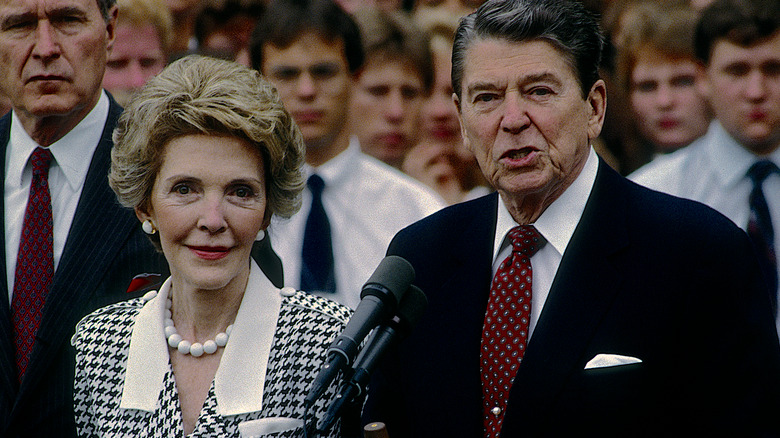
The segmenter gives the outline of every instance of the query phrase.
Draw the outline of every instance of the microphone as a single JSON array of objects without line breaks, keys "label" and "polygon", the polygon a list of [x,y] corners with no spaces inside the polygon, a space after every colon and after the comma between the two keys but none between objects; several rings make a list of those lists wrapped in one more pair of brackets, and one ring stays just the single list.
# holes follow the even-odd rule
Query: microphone
[{"label": "microphone", "polygon": [[317,376],[308,394],[304,400],[304,407],[311,407],[335,378],[337,373],[351,365],[357,353],[359,345],[372,329],[392,316],[395,312],[401,299],[415,277],[414,269],[409,262],[398,256],[387,256],[380,263],[372,275],[364,285],[361,291],[361,301],[350,319],[341,335],[336,338],[330,346],[327,353],[328,357]]},{"label": "microphone", "polygon": [[365,392],[370,379],[371,374],[376,367],[384,352],[395,342],[407,336],[422,316],[427,305],[427,299],[422,290],[412,284],[404,295],[399,304],[398,314],[387,322],[377,328],[369,344],[362,349],[355,363],[350,380],[342,385],[339,392],[324,416],[317,425],[317,433],[324,433],[330,429],[344,405],[352,401]]}]

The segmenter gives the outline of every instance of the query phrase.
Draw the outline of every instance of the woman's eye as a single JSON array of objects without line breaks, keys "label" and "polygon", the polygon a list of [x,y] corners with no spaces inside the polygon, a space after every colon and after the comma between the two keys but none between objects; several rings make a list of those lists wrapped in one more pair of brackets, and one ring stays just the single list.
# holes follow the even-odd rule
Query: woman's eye
[{"label": "woman's eye", "polygon": [[190,194],[191,190],[189,186],[182,184],[178,184],[180,185],[175,186],[173,190],[176,193],[180,195],[185,195]]},{"label": "woman's eye", "polygon": [[241,198],[245,198],[253,196],[253,192],[251,189],[244,187],[240,187],[235,190],[235,195]]}]

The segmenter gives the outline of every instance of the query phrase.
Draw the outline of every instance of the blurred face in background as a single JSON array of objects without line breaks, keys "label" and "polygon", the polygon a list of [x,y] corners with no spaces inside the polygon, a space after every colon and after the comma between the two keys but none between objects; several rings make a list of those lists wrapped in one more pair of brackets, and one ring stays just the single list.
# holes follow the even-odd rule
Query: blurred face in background
[{"label": "blurred face in background", "polygon": [[315,33],[307,32],[286,47],[280,48],[267,43],[263,46],[262,72],[277,88],[284,105],[292,115],[302,132],[307,148],[306,158],[309,163],[316,166],[325,162],[340,152],[337,140],[348,136],[347,117],[353,77],[349,70],[342,40],[327,41]]},{"label": "blurred face in background", "polygon": [[685,146],[705,133],[711,117],[707,101],[700,93],[697,82],[701,80],[701,72],[696,62],[689,59],[667,57],[654,49],[643,49],[638,53],[630,79],[630,100],[637,126],[642,137],[651,143],[657,152],[663,153],[670,152]]},{"label": "blurred face in background", "polygon": [[122,106],[126,106],[133,93],[164,68],[167,61],[160,36],[155,26],[151,24],[139,26],[126,24],[118,26],[116,30],[116,37],[113,48],[109,54],[105,74],[103,80],[103,85],[116,99]]},{"label": "blurred face in background", "polygon": [[434,82],[431,94],[424,100],[421,111],[421,137],[428,137],[437,141],[451,143],[460,142],[460,128],[458,120],[457,108],[452,100],[453,91],[450,78],[451,60],[449,56],[437,51],[433,55],[434,65]]},{"label": "blurred face in background", "polygon": [[419,116],[425,93],[421,75],[407,63],[396,59],[376,58],[368,61],[360,73],[353,96],[351,106],[353,126],[352,132],[359,138],[362,151],[400,169],[404,156],[417,141],[419,132]]},{"label": "blurred face in background", "polygon": [[706,79],[703,89],[709,98],[715,115],[726,130],[731,135],[746,148],[758,155],[768,154],[780,147],[780,30],[771,37],[751,46],[743,47],[725,40],[718,41],[714,44],[709,64],[706,69]]}]

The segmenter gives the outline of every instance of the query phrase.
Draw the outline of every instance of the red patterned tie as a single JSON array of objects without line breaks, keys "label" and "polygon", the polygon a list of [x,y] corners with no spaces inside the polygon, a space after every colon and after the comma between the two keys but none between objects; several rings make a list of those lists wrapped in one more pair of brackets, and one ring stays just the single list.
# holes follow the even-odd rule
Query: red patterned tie
[{"label": "red patterned tie", "polygon": [[501,263],[492,281],[482,336],[480,353],[483,395],[483,412],[486,438],[498,437],[503,420],[510,388],[522,360],[527,342],[531,311],[532,285],[532,272],[530,257],[546,242],[532,225],[521,225],[511,229],[509,233],[513,248],[512,254]]},{"label": "red patterned tie", "polygon": [[26,370],[38,328],[41,320],[43,306],[51,285],[54,271],[53,254],[53,226],[51,202],[48,184],[48,173],[52,155],[48,149],[36,148],[31,157],[33,174],[17,260],[12,305],[18,374],[20,381]]}]

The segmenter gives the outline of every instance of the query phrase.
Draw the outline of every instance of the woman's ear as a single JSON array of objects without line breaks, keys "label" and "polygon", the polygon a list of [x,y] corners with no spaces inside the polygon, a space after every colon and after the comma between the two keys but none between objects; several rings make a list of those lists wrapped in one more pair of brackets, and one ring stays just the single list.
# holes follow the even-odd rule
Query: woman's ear
[{"label": "woman's ear", "polygon": [[146,211],[147,209],[143,207],[139,206],[138,206],[134,208],[134,209],[136,216],[139,220],[139,221],[143,222],[147,220],[151,220],[152,218],[150,214]]}]

